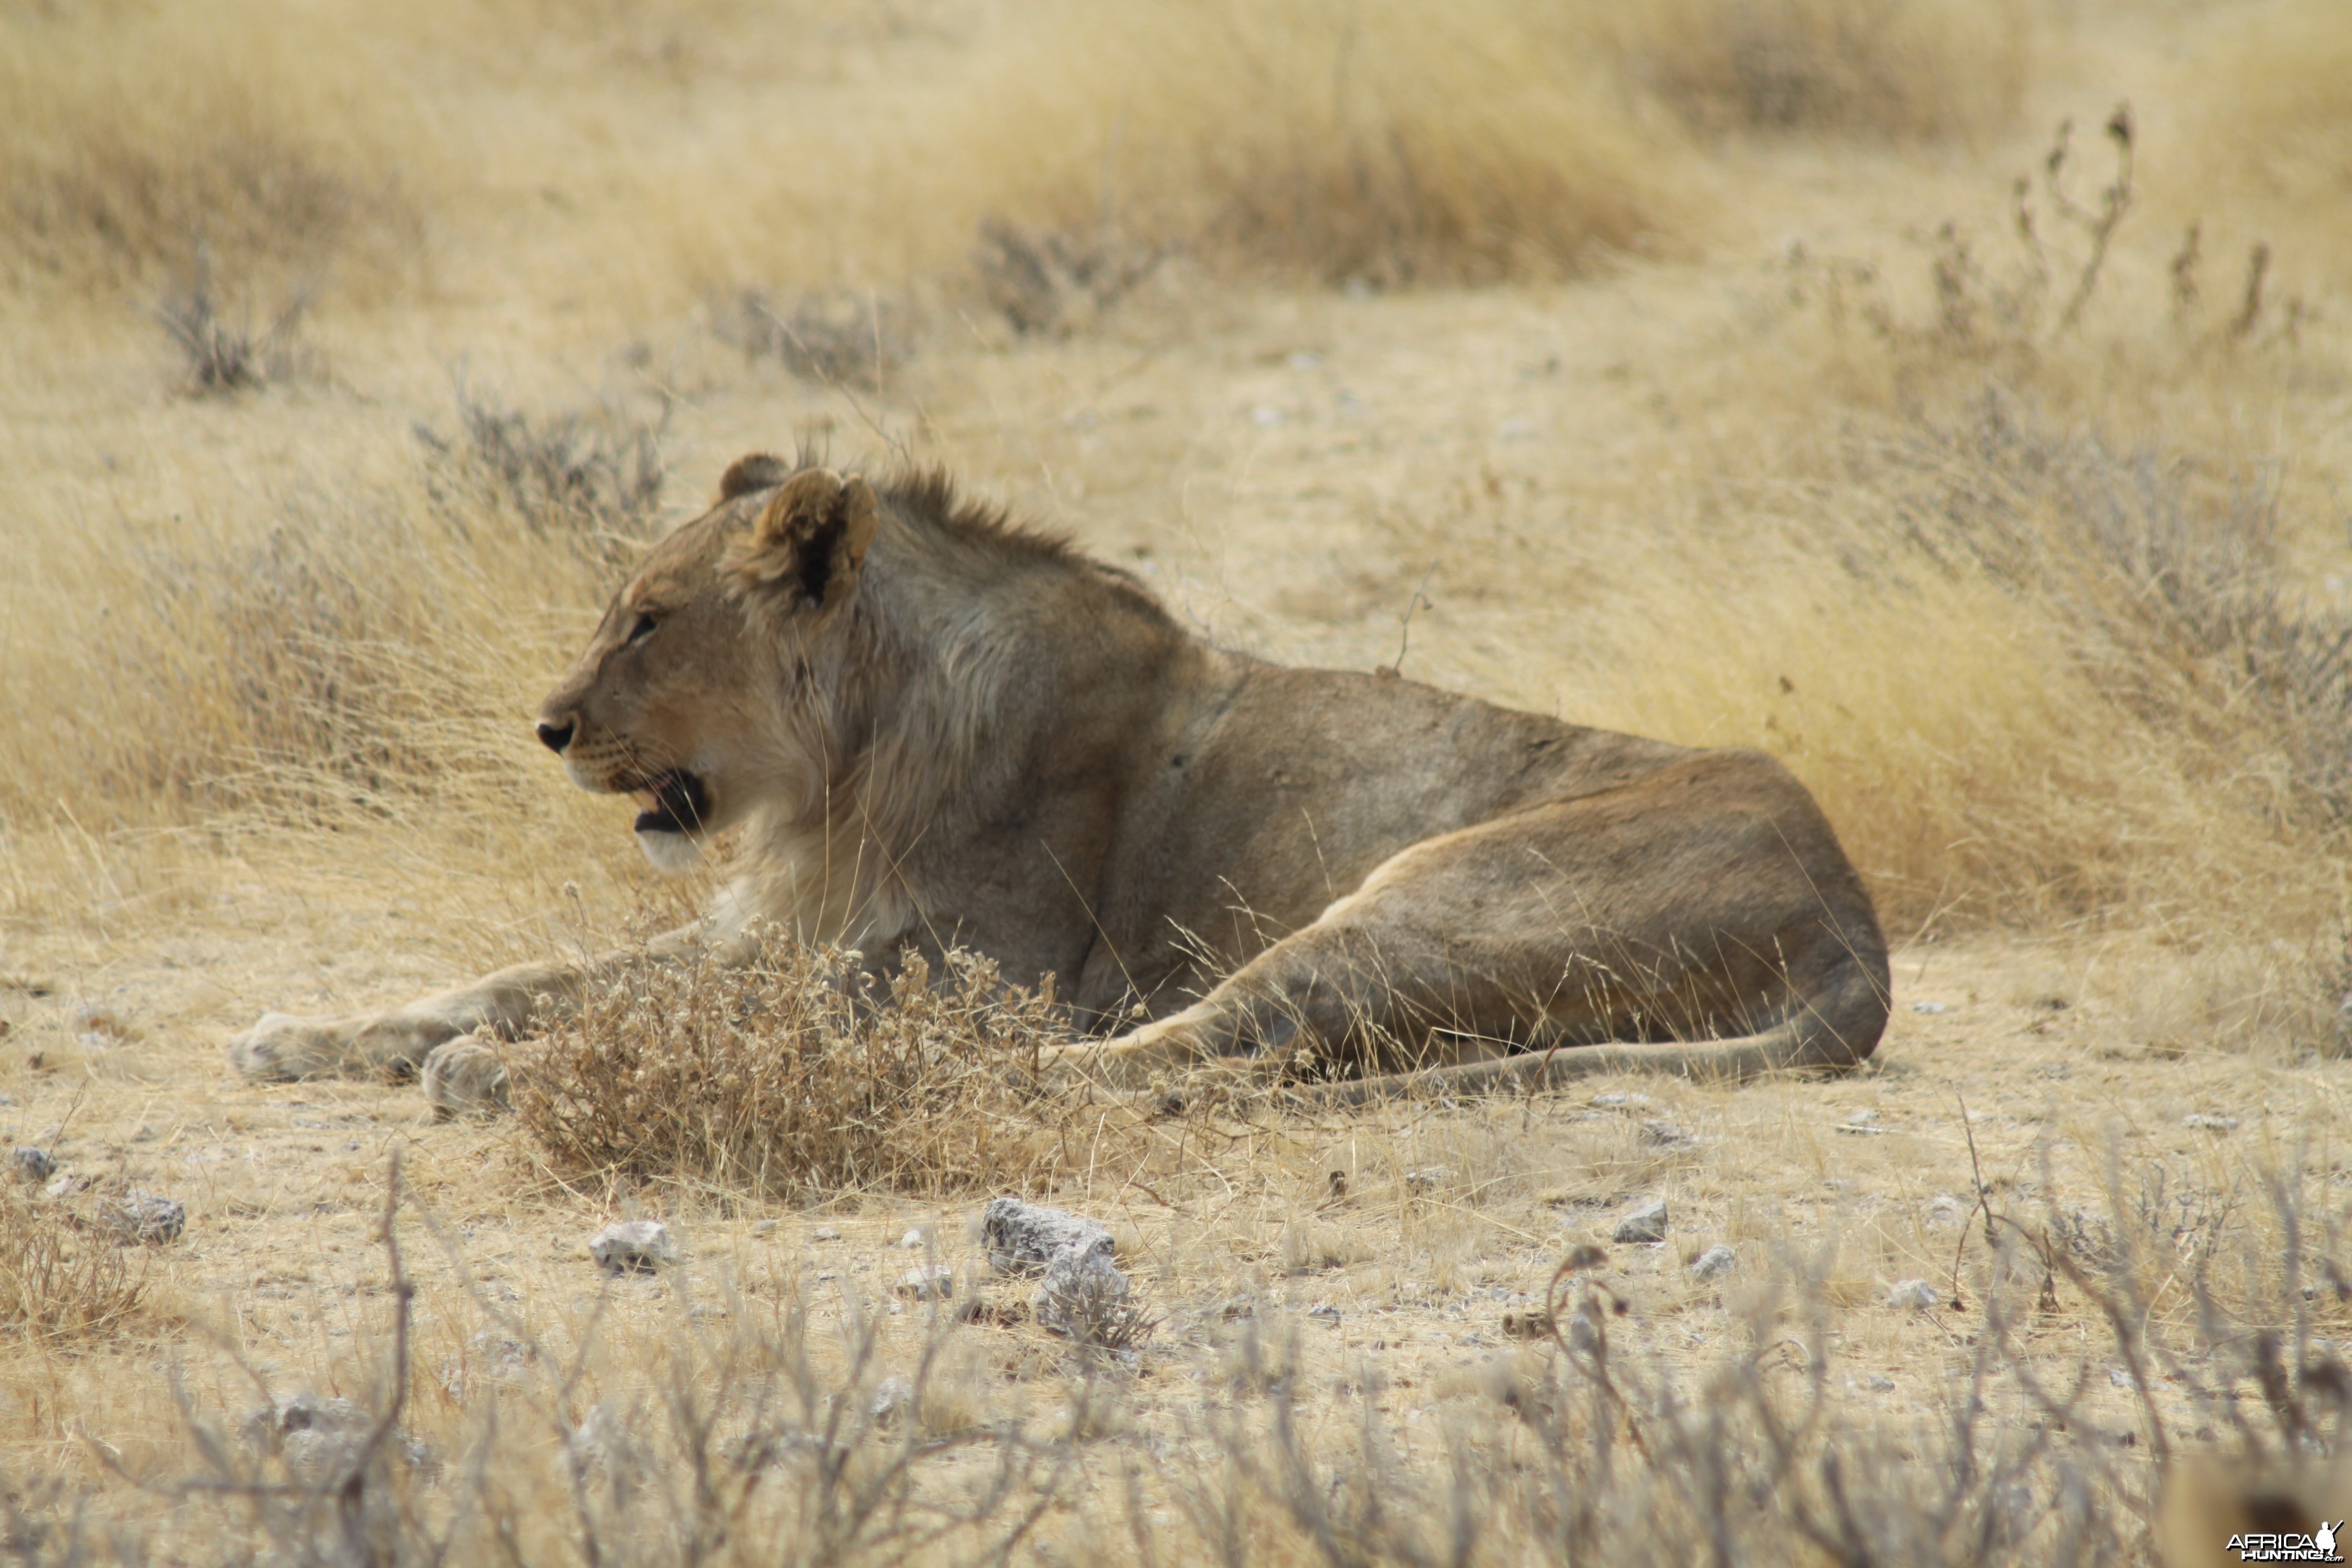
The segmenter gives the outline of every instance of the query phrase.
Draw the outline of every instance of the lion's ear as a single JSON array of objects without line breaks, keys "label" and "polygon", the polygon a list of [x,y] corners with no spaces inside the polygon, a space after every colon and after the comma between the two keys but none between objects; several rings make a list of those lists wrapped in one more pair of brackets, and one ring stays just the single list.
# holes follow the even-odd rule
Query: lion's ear
[{"label": "lion's ear", "polygon": [[783,482],[791,475],[791,465],[782,458],[768,453],[753,453],[738,459],[727,468],[721,479],[717,500],[722,503],[751,492],[773,487]]},{"label": "lion's ear", "polygon": [[791,478],[761,513],[729,561],[731,573],[746,592],[781,594],[819,608],[842,602],[852,589],[877,528],[879,515],[874,492],[863,476],[844,477],[824,469],[807,469]]}]

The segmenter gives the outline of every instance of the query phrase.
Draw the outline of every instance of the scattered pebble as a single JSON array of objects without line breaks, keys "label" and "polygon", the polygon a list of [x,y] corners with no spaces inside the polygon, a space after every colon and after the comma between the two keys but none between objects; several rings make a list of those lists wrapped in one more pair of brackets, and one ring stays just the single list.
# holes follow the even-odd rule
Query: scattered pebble
[{"label": "scattered pebble", "polygon": [[898,1376],[885,1380],[877,1386],[868,1406],[869,1415],[877,1422],[888,1424],[912,1412],[916,1404],[915,1389],[908,1380]]},{"label": "scattered pebble", "polygon": [[923,1250],[931,1244],[932,1233],[931,1228],[923,1225],[909,1228],[901,1237],[898,1243],[899,1247],[909,1250]]},{"label": "scattered pebble", "polygon": [[2190,1113],[2183,1118],[2182,1126],[2189,1129],[2224,1132],[2235,1130],[2240,1124],[2240,1119],[2234,1116],[2203,1113]]},{"label": "scattered pebble", "polygon": [[599,1231],[589,1242],[589,1250],[597,1264],[611,1273],[650,1272],[677,1261],[677,1247],[666,1225],[657,1221],[641,1219],[613,1224]]},{"label": "scattered pebble", "polygon": [[94,1177],[68,1172],[55,1175],[43,1188],[44,1196],[52,1199],[67,1197],[89,1188],[94,1184]]},{"label": "scattered pebble", "polygon": [[47,1151],[35,1146],[20,1145],[12,1149],[11,1159],[15,1170],[19,1178],[29,1183],[46,1183],[55,1174],[55,1160]]},{"label": "scattered pebble", "polygon": [[1892,1392],[1896,1386],[1896,1383],[1891,1378],[1882,1373],[1871,1375],[1866,1381],[1866,1385],[1871,1391],[1881,1393]]},{"label": "scattered pebble", "polygon": [[1339,1308],[1328,1303],[1320,1303],[1307,1310],[1306,1317],[1329,1326],[1338,1327],[1343,1315]]},{"label": "scattered pebble", "polygon": [[819,1242],[839,1241],[842,1233],[835,1227],[829,1226],[818,1226],[811,1233],[811,1240]]},{"label": "scattered pebble", "polygon": [[1612,1239],[1619,1243],[1636,1244],[1663,1242],[1668,1230],[1669,1214],[1667,1203],[1662,1198],[1654,1200],[1630,1212],[1621,1218],[1613,1232]]},{"label": "scattered pebble", "polygon": [[1968,1211],[1959,1199],[1950,1194],[1940,1194],[1931,1200],[1928,1208],[1928,1223],[1931,1227],[1940,1229],[1956,1227],[1962,1223]]},{"label": "scattered pebble", "polygon": [[1915,1001],[1911,1005],[1911,1009],[1915,1014],[1930,1016],[1944,1014],[1950,1010],[1948,1005],[1930,1001]]},{"label": "scattered pebble", "polygon": [[1643,1094],[1630,1092],[1610,1092],[1595,1095],[1590,1102],[1595,1107],[1613,1109],[1647,1105],[1651,1103],[1650,1098]]},{"label": "scattered pebble", "polygon": [[177,1239],[184,1232],[186,1216],[184,1205],[159,1194],[133,1191],[116,1206],[111,1216],[128,1242],[144,1245],[163,1245]]},{"label": "scattered pebble", "polygon": [[1689,1267],[1689,1272],[1703,1281],[1711,1281],[1730,1273],[1737,1268],[1738,1258],[1735,1250],[1727,1244],[1717,1244],[1703,1253]]},{"label": "scattered pebble", "polygon": [[949,1300],[954,1295],[953,1269],[945,1265],[931,1265],[906,1272],[897,1282],[896,1290],[900,1296],[915,1299]]},{"label": "scattered pebble", "polygon": [[1284,423],[1285,416],[1281,409],[1270,404],[1259,404],[1253,408],[1250,416],[1253,424],[1260,427],[1268,428],[1279,426]]},{"label": "scattered pebble", "polygon": [[1886,1300],[1888,1305],[1900,1310],[1924,1310],[1935,1308],[1940,1300],[1937,1292],[1925,1279],[1914,1279],[1896,1282],[1889,1290]]},{"label": "scattered pebble", "polygon": [[1696,1140],[1676,1124],[1658,1119],[1647,1119],[1641,1123],[1639,1136],[1641,1142],[1655,1147],[1672,1149],[1688,1148],[1696,1145]]},{"label": "scattered pebble", "polygon": [[1879,1112],[1874,1108],[1862,1108],[1853,1111],[1843,1121],[1833,1127],[1834,1131],[1843,1134],[1862,1136],[1883,1135],[1887,1130],[1878,1124]]},{"label": "scattered pebble", "polygon": [[74,1008],[69,1016],[68,1028],[79,1044],[92,1049],[108,1049],[126,1042],[132,1037],[131,1027],[121,1016],[110,1010],[95,1005],[84,1004]]},{"label": "scattered pebble", "polygon": [[750,1227],[751,1235],[755,1237],[765,1237],[774,1234],[778,1227],[778,1222],[772,1218],[758,1220]]},{"label": "scattered pebble", "polygon": [[1431,1166],[1407,1172],[1404,1177],[1404,1189],[1409,1194],[1428,1195],[1452,1182],[1454,1173],[1450,1167]]},{"label": "scattered pebble", "polygon": [[1555,1322],[1550,1314],[1538,1310],[1521,1312],[1505,1312],[1500,1319],[1501,1332],[1507,1338],[1532,1340],[1549,1338],[1555,1332]]}]

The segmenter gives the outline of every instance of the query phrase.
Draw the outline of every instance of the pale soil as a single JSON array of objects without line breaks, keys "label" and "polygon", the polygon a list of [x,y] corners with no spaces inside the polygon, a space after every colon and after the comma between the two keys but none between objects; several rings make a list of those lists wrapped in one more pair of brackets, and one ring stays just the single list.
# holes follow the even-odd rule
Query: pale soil
[{"label": "pale soil", "polygon": [[[1915,942],[1897,955],[1895,1023],[1869,1069],[1843,1079],[1720,1087],[1637,1079],[1535,1102],[1392,1107],[1355,1121],[1212,1119],[1173,1178],[1094,1170],[1047,1199],[1105,1221],[1159,1328],[1143,1365],[1171,1373],[1218,1354],[1245,1316],[1297,1326],[1307,1369],[1378,1368],[1399,1407],[1481,1394],[1512,1344],[1503,1319],[1538,1307],[1558,1261],[1576,1241],[1601,1241],[1633,1201],[1665,1197],[1673,1227],[1664,1246],[1612,1246],[1601,1279],[1630,1300],[1633,1344],[1667,1368],[1704,1367],[1738,1331],[1722,1305],[1790,1266],[1820,1270],[1837,1314],[1836,1365],[1845,1395],[1894,1417],[1941,1411],[1973,1339],[1971,1306],[1949,1307],[1958,1236],[1932,1202],[1971,1188],[1965,1102],[1984,1177],[2005,1210],[2103,1209],[2102,1173],[2111,1152],[2136,1175],[2160,1163],[2184,1184],[2242,1189],[2248,1162],[2298,1161],[2343,1181],[2333,1131],[2352,1089],[2340,1065],[2148,1051],[2081,984],[2093,958],[2043,942]],[[163,1337],[56,1357],[17,1351],[0,1412],[6,1468],[87,1473],[86,1434],[130,1453],[170,1454],[166,1366],[192,1364],[199,1408],[245,1409],[259,1397],[212,1352],[228,1345],[277,1389],[359,1394],[381,1348],[384,1258],[375,1237],[392,1155],[440,1235],[405,1226],[422,1363],[457,1400],[497,1310],[551,1348],[576,1346],[605,1292],[604,1343],[652,1345],[675,1331],[679,1301],[737,1310],[798,1287],[823,1318],[835,1289],[880,1302],[925,1254],[898,1245],[910,1227],[928,1226],[966,1289],[1017,1303],[1029,1287],[989,1279],[974,1237],[980,1198],[935,1204],[872,1196],[804,1211],[668,1193],[562,1192],[535,1173],[509,1123],[435,1123],[415,1088],[365,1083],[239,1084],[222,1070],[217,1041],[242,1008],[216,978],[225,970],[295,987],[330,973],[343,994],[356,973],[226,943],[99,975],[18,977],[0,1005],[11,1045],[44,1065],[12,1074],[0,1139],[45,1143],[69,1172],[127,1180],[189,1205],[186,1237],[146,1257],[153,1300],[186,1322]],[[591,1231],[621,1214],[667,1218],[688,1258],[667,1279],[606,1281],[585,1254]],[[1066,1363],[1056,1341],[1024,1324],[963,1331],[1008,1375],[1053,1382]],[[2096,1321],[2074,1306],[2028,1335],[2059,1364],[2113,1361]],[[128,1040],[74,1042],[73,996],[100,996]],[[1740,1254],[1739,1271],[1722,1288],[1693,1280],[1686,1263],[1718,1241]],[[650,1373],[621,1353],[605,1362],[592,1392],[617,1398]],[[1946,1303],[1924,1313],[1885,1305],[1890,1285],[1924,1277]],[[1136,1398],[1189,1400],[1189,1383],[1145,1379]],[[1666,1121],[1695,1142],[1662,1147],[1644,1122]],[[2192,1112],[2237,1119],[2229,1131],[2183,1126]],[[1405,1173],[1435,1169],[1431,1191],[1409,1191]],[[476,1284],[471,1300],[451,1270],[458,1256]],[[411,1421],[431,1440],[435,1410]]]}]

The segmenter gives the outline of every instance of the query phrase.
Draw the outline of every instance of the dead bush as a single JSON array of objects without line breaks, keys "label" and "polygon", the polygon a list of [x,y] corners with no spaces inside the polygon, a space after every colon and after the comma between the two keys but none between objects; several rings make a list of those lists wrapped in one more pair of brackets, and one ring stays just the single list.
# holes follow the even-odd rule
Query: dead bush
[{"label": "dead bush", "polygon": [[165,299],[154,313],[184,361],[185,392],[194,396],[226,395],[292,378],[307,361],[296,335],[309,300],[300,294],[280,310],[265,329],[256,331],[248,310],[233,322],[223,313],[213,289],[210,247],[198,245],[187,289]]},{"label": "dead bush", "polygon": [[877,982],[856,954],[780,942],[746,970],[639,968],[595,987],[578,1016],[513,1064],[511,1080],[518,1120],[559,1171],[686,1181],[785,1198],[872,1188],[921,1195],[1035,1189],[1075,1159],[1082,1165],[1099,1131],[1118,1142],[1128,1112],[1090,1112],[1036,1094],[1030,1087],[1037,1051],[1068,1037],[1051,994],[1003,985],[992,963],[958,949],[937,982],[925,960],[909,951],[896,980]]},{"label": "dead bush", "polygon": [[537,418],[459,387],[457,428],[447,435],[420,423],[414,432],[427,455],[428,483],[447,511],[460,520],[487,511],[518,519],[535,536],[572,540],[620,558],[635,554],[656,518],[667,473],[660,445],[661,426],[603,412]]},{"label": "dead bush", "polygon": [[1166,252],[1105,231],[1088,236],[1049,231],[1033,231],[992,219],[983,225],[974,260],[985,299],[1020,334],[1069,332],[1091,323],[1144,281],[1166,257]]},{"label": "dead bush", "polygon": [[785,306],[758,289],[746,289],[730,306],[716,312],[719,338],[740,349],[749,362],[772,357],[794,375],[824,385],[878,392],[912,356],[913,321],[908,306],[876,294],[840,290],[809,292]]}]

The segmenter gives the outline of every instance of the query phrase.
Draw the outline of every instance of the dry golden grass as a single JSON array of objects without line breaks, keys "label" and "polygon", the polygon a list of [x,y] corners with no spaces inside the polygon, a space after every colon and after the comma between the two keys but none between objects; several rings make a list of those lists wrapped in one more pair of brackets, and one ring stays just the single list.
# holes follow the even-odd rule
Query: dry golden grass
[{"label": "dry golden grass", "polygon": [[[33,1311],[88,1325],[0,1347],[0,1533],[35,1561],[417,1559],[446,1531],[452,1561],[1349,1561],[1686,1560],[1727,1540],[1733,1561],[2151,1561],[2158,1426],[2175,1454],[2305,1454],[2266,1476],[2318,1505],[2337,1448],[2346,995],[2347,487],[2336,8],[2314,3],[2189,13],[1717,0],[1655,8],[1024,6],[460,0],[402,8],[248,2],[191,15],[132,4],[0,13],[0,1136],[189,1202],[188,1236],[134,1254],[11,1221]],[[1209,636],[1271,656],[1405,672],[1587,722],[1773,751],[1820,794],[1901,941],[1895,1023],[1876,1068],[1837,1082],[1593,1085],[1634,1100],[1384,1107],[1332,1120],[1229,1102],[1131,1127],[1013,1100],[980,1057],[1036,1022],[948,986],[809,1066],[809,1036],[748,1027],[723,986],[607,996],[504,1123],[432,1123],[413,1087],[230,1082],[218,1047],[259,1009],[365,1006],[511,959],[622,942],[684,919],[708,880],[656,881],[628,842],[625,805],[564,791],[525,722],[641,541],[694,510],[730,458],[812,434],[845,462],[922,458],[1135,571]],[[893,1294],[908,1228],[998,1306],[1025,1293],[988,1279],[965,1221],[1000,1183],[1103,1218],[1158,1331],[1128,1363],[992,1317],[953,1328]],[[200,231],[231,324],[315,289],[298,363],[257,390],[200,399],[149,310],[186,281]],[[669,1219],[687,1259],[658,1279],[599,1280],[577,1244],[626,1213]],[[1509,1339],[1582,1243],[1609,1250],[1583,1336]],[[754,291],[834,334],[819,354],[751,344],[706,303]],[[2143,186],[2091,263],[2113,147],[2095,128],[2130,92]],[[74,1282],[121,1266],[173,1311],[132,1324]],[[1614,1215],[1651,1194],[1675,1205],[1667,1247],[1611,1247]],[[408,1172],[401,1279],[377,1237],[393,1152]],[[364,1457],[304,1392],[399,1420]],[[1028,331],[989,222],[1043,262]],[[755,981],[776,1005],[840,1020],[790,966]],[[2006,1251],[1950,1223],[1983,1179]],[[2191,220],[2206,221],[2193,299],[2172,265]],[[2240,325],[2254,242],[2270,246],[2263,309]],[[1718,1240],[1741,1255],[1728,1284],[1685,1267]],[[2042,174],[2058,118],[2077,124],[2063,181]],[[1926,1315],[1884,1304],[1914,1278],[1948,1296]]]},{"label": "dry golden grass", "polygon": [[142,1323],[148,1283],[143,1257],[131,1253],[94,1214],[95,1205],[41,1196],[18,1181],[13,1168],[0,1183],[0,1328],[23,1342],[47,1347],[77,1345],[110,1337]]}]

